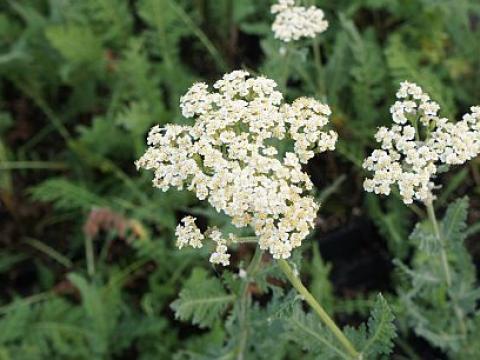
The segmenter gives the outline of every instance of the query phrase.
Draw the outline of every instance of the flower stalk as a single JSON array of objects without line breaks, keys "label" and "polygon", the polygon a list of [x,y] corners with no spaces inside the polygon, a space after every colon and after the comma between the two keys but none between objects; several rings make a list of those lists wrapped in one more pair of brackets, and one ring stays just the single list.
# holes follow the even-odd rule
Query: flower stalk
[{"label": "flower stalk", "polygon": [[[248,278],[244,283],[240,294],[239,305],[239,321],[241,330],[240,339],[236,353],[236,360],[243,360],[249,333],[247,308],[250,297],[249,288],[250,281],[249,283]],[[254,254],[246,271],[249,278],[253,277],[257,271],[261,263],[263,251],[257,246]]]},{"label": "flower stalk", "polygon": [[314,57],[314,62],[316,70],[317,86],[317,94],[322,100],[326,99],[326,95],[324,78],[324,74],[321,56],[321,50],[319,42],[317,38],[314,38],[312,42],[314,43],[312,45]]},{"label": "flower stalk", "polygon": [[[434,231],[434,233],[441,246],[440,253],[441,260],[442,266],[445,276],[445,281],[449,289],[452,283],[451,279],[451,275],[446,252],[445,249],[445,239],[442,237],[436,217],[432,201],[430,200],[426,202],[426,206],[429,219],[432,224]],[[464,317],[463,312],[459,306],[456,297],[451,297],[455,313],[457,317],[459,323],[459,327],[462,334],[464,337],[467,333],[467,329],[464,321]]]},{"label": "flower stalk", "polygon": [[95,274],[95,259],[93,247],[93,240],[90,236],[86,236],[85,239],[85,252],[87,267],[87,272],[90,277],[93,277]]},{"label": "flower stalk", "polygon": [[277,262],[280,268],[292,285],[312,308],[315,311],[322,321],[330,330],[338,340],[350,356],[354,359],[362,359],[362,355],[357,351],[349,340],[324,309],[317,301],[309,291],[303,284],[286,260],[280,258]]},{"label": "flower stalk", "polygon": [[441,247],[440,250],[441,261],[446,283],[449,288],[451,285],[451,276],[446,253],[445,248],[445,242],[441,235],[435,213],[432,200],[426,201],[426,206],[429,219],[433,227],[435,236]]}]

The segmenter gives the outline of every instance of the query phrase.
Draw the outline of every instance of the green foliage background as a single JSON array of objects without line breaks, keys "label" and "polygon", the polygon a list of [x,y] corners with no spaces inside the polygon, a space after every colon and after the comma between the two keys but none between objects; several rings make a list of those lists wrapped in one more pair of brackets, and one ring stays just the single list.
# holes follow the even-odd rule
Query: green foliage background
[{"label": "green foliage background", "polygon": [[[436,250],[419,222],[409,240],[416,216],[423,211],[415,207],[408,208],[395,199],[383,199],[363,194],[361,161],[372,146],[376,127],[389,122],[388,110],[399,82],[407,79],[420,85],[442,106],[443,115],[457,119],[472,105],[480,104],[480,2],[473,0],[311,0],[324,10],[331,27],[319,37],[322,72],[319,76],[309,42],[289,46],[286,57],[271,32],[270,0],[5,0],[0,6],[0,359],[235,359],[239,345],[246,346],[246,359],[337,359],[339,355],[324,347],[319,336],[326,336],[317,319],[303,310],[294,294],[287,291],[273,263],[266,264],[253,279],[256,286],[244,302],[234,294],[242,292],[237,269],[248,264],[252,248],[239,247],[231,273],[210,267],[207,261],[208,251],[176,250],[173,235],[178,217],[188,212],[220,227],[229,226],[225,218],[211,211],[186,192],[161,192],[150,187],[151,174],[136,171],[133,162],[144,152],[146,132],[153,124],[183,123],[178,108],[179,98],[195,80],[213,81],[226,71],[241,68],[276,79],[289,100],[301,95],[321,97],[333,108],[332,122],[340,137],[337,154],[319,157],[309,168],[324,204],[321,213],[326,219],[340,213],[340,223],[329,230],[335,232],[355,217],[352,208],[374,223],[388,251],[389,261],[396,258],[398,265],[384,294],[397,318],[398,336],[392,341],[392,314],[376,289],[341,294],[330,281],[331,265],[324,262],[317,248],[317,233],[304,248],[305,259],[301,271],[315,295],[344,325],[355,326],[374,308],[367,326],[350,330],[351,337],[372,358],[418,359],[479,357],[480,318],[474,307],[480,295],[474,262],[480,258],[480,249],[471,241],[478,229],[480,177],[478,160],[441,177],[443,186],[437,205],[441,210],[455,198],[468,193],[472,215],[468,220],[466,199],[453,203],[446,213],[442,227],[452,223],[452,261],[459,265],[456,306],[462,308],[471,334],[466,347],[448,332],[455,327],[444,314],[449,308],[435,279],[424,277],[439,267],[426,256]],[[382,347],[369,348],[368,336],[385,337]],[[300,266],[301,253],[297,252],[295,262]],[[456,208],[461,216],[451,219]],[[248,308],[248,316],[238,315]]]}]

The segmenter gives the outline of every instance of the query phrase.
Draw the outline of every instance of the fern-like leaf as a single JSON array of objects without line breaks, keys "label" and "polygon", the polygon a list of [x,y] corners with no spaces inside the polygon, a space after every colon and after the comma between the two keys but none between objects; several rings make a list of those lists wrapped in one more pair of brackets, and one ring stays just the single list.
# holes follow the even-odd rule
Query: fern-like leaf
[{"label": "fern-like leaf", "polygon": [[215,321],[219,318],[229,304],[235,299],[235,295],[226,293],[226,292],[220,280],[216,278],[208,277],[207,273],[204,269],[198,268],[193,271],[191,276],[186,282],[184,287],[179,294],[179,298],[172,303],[171,307],[175,312],[175,316],[182,320],[191,320],[193,324],[199,325],[201,327],[211,327]]},{"label": "fern-like leaf", "polygon": [[385,199],[387,209],[384,211],[381,207],[379,197],[368,193],[366,197],[366,204],[368,208],[368,213],[378,228],[380,233],[387,241],[388,247],[397,258],[403,259],[408,255],[409,247],[409,243],[405,241],[408,237],[409,221],[409,214],[408,210],[400,200],[395,198],[389,198]]},{"label": "fern-like leaf", "polygon": [[330,331],[322,326],[317,315],[312,313],[306,314],[301,308],[301,306],[296,306],[291,316],[288,320],[286,337],[290,340],[296,343],[304,349],[314,354],[319,358],[327,360],[330,359],[350,359],[349,355],[344,352],[336,343]]},{"label": "fern-like leaf", "polygon": [[449,206],[442,222],[442,230],[445,241],[452,242],[459,242],[463,241],[465,237],[465,233],[467,226],[466,222],[468,213],[468,206],[469,202],[467,197],[465,197],[457,200]]},{"label": "fern-like leaf", "polygon": [[442,83],[438,76],[434,73],[430,67],[422,66],[419,53],[410,49],[404,42],[401,36],[396,34],[391,37],[385,51],[387,64],[394,82],[395,89],[401,81],[409,80],[417,83],[436,101],[440,104],[443,113],[452,118],[454,114],[454,108],[453,101],[454,95],[451,90]]},{"label": "fern-like leaf", "polygon": [[429,255],[433,255],[439,252],[442,246],[439,240],[435,235],[431,223],[428,221],[424,221],[416,224],[415,228],[409,237],[410,241],[418,247],[422,251]]},{"label": "fern-like leaf", "polygon": [[51,178],[32,188],[30,190],[32,197],[36,200],[47,202],[52,202],[55,208],[63,210],[88,210],[93,206],[100,206],[105,205],[105,201],[85,188],[81,186],[64,179],[58,178]]},{"label": "fern-like leaf", "polygon": [[46,29],[46,34],[47,38],[56,50],[58,50],[64,58],[73,63],[96,63],[102,60],[102,45],[98,37],[94,34],[90,28],[71,25],[66,26],[52,26]]},{"label": "fern-like leaf", "polygon": [[393,323],[394,319],[394,316],[386,301],[381,294],[379,294],[367,324],[368,326],[368,339],[362,351],[366,359],[374,359],[381,355],[388,355],[392,350],[394,345],[392,340],[396,337],[396,331]]}]

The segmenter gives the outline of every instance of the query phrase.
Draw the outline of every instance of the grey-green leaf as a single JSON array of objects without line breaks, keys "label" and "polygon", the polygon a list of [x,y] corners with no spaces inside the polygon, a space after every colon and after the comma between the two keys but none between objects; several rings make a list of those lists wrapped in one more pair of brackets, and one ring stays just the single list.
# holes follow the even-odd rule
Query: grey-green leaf
[{"label": "grey-green leaf", "polygon": [[179,298],[172,303],[171,307],[175,312],[176,317],[182,320],[189,320],[201,327],[210,327],[222,314],[230,303],[235,299],[235,295],[226,292],[220,280],[212,277],[208,277],[206,270],[200,268],[196,268],[179,294]]}]

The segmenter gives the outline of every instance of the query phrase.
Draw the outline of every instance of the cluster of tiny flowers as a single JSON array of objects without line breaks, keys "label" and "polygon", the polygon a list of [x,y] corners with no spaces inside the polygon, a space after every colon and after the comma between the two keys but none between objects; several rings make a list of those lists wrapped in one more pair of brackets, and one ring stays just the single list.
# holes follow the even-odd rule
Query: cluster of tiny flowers
[{"label": "cluster of tiny flowers", "polygon": [[[210,262],[214,264],[221,264],[225,266],[229,265],[230,254],[227,253],[227,241],[222,238],[222,233],[216,228],[210,228],[206,233],[207,237],[203,235],[195,223],[195,218],[191,216],[185,216],[177,226],[175,234],[177,238],[177,247],[181,249],[185,246],[190,246],[194,248],[199,248],[203,247],[203,241],[206,237],[216,243],[216,248],[210,257]],[[235,239],[234,236],[230,234],[230,241],[234,243]]]},{"label": "cluster of tiny flowers", "polygon": [[423,202],[431,201],[434,184],[432,180],[437,174],[439,165],[455,165],[462,164],[480,154],[480,107],[471,107],[471,113],[465,115],[461,121],[453,123],[447,119],[438,117],[439,105],[435,102],[417,85],[404,81],[396,95],[398,99],[390,110],[394,124],[391,128],[380,127],[375,136],[376,140],[381,144],[381,149],[376,149],[363,163],[364,168],[374,173],[372,178],[367,178],[364,182],[365,191],[389,195],[393,184],[397,184],[401,196],[406,204],[411,204],[415,199]]},{"label": "cluster of tiny flowers", "polygon": [[[228,248],[227,247],[227,240],[222,237],[222,233],[216,228],[212,228],[209,232],[210,239],[216,243],[215,251],[211,255],[209,261],[214,264],[220,264],[224,266],[229,265],[230,261],[230,257],[231,255],[227,253]],[[235,242],[235,237],[230,233],[230,242]]]},{"label": "cluster of tiny flowers", "polygon": [[[156,126],[149,132],[147,152],[136,162],[138,167],[154,170],[153,185],[165,191],[171,187],[193,191],[200,200],[206,199],[215,209],[228,215],[236,227],[250,227],[258,238],[260,248],[270,251],[274,258],[288,258],[293,248],[298,247],[313,228],[318,206],[308,192],[313,186],[308,176],[301,167],[318,152],[334,149],[337,135],[334,131],[323,130],[330,114],[330,108],[312,99],[300,98],[289,104],[283,102],[282,94],[275,90],[277,85],[274,81],[263,77],[250,77],[246,71],[235,71],[226,75],[214,84],[214,91],[210,92],[206,84],[200,83],[193,85],[181,99],[181,109],[184,116],[195,120],[193,126],[167,125],[163,128]],[[216,242],[216,249],[209,260],[214,263],[228,264],[227,245],[236,241],[232,236],[224,238],[218,229],[206,231],[205,236]],[[199,246],[203,239],[200,232],[194,225],[190,216],[177,229],[179,247],[186,245]],[[276,146],[281,139],[289,143],[294,150],[280,155]]]},{"label": "cluster of tiny flowers", "polygon": [[324,18],[324,12],[320,9],[313,6],[307,7],[295,6],[295,0],[279,0],[278,3],[271,7],[271,12],[276,15],[272,28],[275,38],[279,39],[285,42],[289,42],[293,40],[299,40],[300,38],[307,37],[313,38],[327,29],[329,23]]},{"label": "cluster of tiny flowers", "polygon": [[181,249],[185,246],[190,246],[196,248],[201,248],[203,245],[204,236],[198,228],[195,223],[195,218],[191,216],[187,216],[182,219],[180,224],[177,226],[175,234],[177,239],[177,247]]}]

